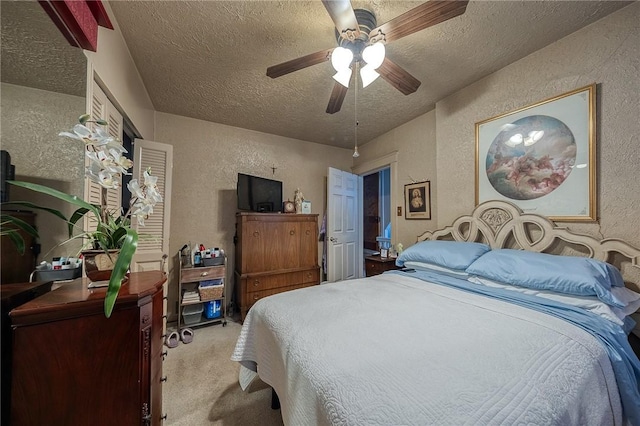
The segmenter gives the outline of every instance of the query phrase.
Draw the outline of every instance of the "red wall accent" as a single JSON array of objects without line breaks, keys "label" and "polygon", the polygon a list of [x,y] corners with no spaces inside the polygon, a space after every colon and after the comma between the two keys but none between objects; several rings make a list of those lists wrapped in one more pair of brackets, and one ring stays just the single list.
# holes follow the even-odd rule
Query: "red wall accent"
[{"label": "red wall accent", "polygon": [[105,10],[100,0],[38,0],[41,5],[71,45],[96,52],[97,46],[98,24],[110,29],[114,29]]}]

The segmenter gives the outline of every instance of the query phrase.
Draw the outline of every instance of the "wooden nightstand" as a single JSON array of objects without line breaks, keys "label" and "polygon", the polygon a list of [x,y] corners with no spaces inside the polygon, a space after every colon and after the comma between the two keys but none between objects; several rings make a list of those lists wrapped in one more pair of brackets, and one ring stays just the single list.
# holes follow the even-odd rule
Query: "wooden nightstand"
[{"label": "wooden nightstand", "polygon": [[396,258],[382,258],[378,254],[378,256],[365,256],[366,276],[368,277],[380,274],[386,271],[400,269],[400,268],[395,265]]}]

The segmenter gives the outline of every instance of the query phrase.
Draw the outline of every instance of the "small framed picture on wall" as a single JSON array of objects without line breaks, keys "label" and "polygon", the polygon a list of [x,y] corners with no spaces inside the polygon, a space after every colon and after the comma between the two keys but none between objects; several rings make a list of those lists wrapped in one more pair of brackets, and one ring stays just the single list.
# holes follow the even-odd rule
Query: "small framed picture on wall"
[{"label": "small framed picture on wall", "polygon": [[431,220],[430,181],[425,181],[423,182],[417,182],[405,185],[404,187],[405,209],[405,219],[414,219]]}]

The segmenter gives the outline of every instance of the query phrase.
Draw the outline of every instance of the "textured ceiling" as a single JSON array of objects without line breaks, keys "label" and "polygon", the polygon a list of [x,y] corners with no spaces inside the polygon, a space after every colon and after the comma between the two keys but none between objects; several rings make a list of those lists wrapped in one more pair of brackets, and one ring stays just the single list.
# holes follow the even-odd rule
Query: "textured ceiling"
[{"label": "textured ceiling", "polygon": [[0,5],[1,39],[1,72],[2,82],[84,97],[86,93],[86,58],[81,49],[72,47],[60,32],[40,5],[35,1],[13,1],[1,0]]},{"label": "textured ceiling", "polygon": [[[118,0],[110,4],[156,110],[304,140],[348,148],[354,146],[354,90],[351,86],[340,112],[332,115],[325,113],[333,85],[333,69],[328,61],[275,79],[266,76],[267,67],[336,45],[333,23],[320,1],[150,1]],[[406,97],[380,78],[366,88],[358,90],[358,140],[360,145],[432,109],[437,101],[491,73],[599,19],[629,3],[609,1],[496,1],[470,0],[465,14],[387,45],[387,56],[422,82],[417,92]],[[84,96],[86,66],[80,49],[70,47],[49,21],[41,7],[34,1],[13,1],[1,0],[2,27],[2,81]],[[380,25],[422,3],[396,0],[373,0],[368,2],[352,1],[354,8],[365,8],[374,12]]]},{"label": "textured ceiling", "polygon": [[[115,1],[111,6],[156,109],[160,111],[335,146],[352,147],[354,136],[354,90],[351,86],[340,112],[330,115],[325,111],[333,86],[333,69],[328,61],[275,79],[266,76],[267,67],[314,52],[336,46],[333,23],[320,0],[304,1]],[[599,1],[482,1],[470,0],[465,14],[387,45],[387,56],[422,82],[418,92],[405,96],[380,78],[366,88],[358,90],[358,142],[362,144],[430,110],[438,100],[624,6],[623,2]],[[374,12],[380,25],[423,2],[374,0],[368,2],[352,1],[354,8],[365,8]]]}]

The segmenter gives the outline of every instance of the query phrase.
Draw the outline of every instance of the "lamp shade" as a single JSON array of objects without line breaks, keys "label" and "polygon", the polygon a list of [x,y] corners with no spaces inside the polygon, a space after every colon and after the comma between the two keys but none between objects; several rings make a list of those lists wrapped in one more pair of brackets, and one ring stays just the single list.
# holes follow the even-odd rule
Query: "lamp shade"
[{"label": "lamp shade", "polygon": [[366,87],[374,81],[379,77],[379,75],[371,65],[367,64],[361,69],[360,74],[360,75],[362,79],[363,88]]},{"label": "lamp shade", "polygon": [[352,71],[350,68],[344,68],[346,69],[339,70],[333,77],[337,82],[344,86],[348,88],[351,77]]},{"label": "lamp shade", "polygon": [[363,50],[362,55],[363,60],[367,63],[367,66],[371,66],[373,70],[380,67],[384,61],[385,55],[385,45],[379,42],[368,46]]},{"label": "lamp shade", "polygon": [[331,55],[331,61],[332,65],[337,72],[339,72],[350,67],[351,63],[353,60],[353,54],[351,50],[341,47],[336,47],[333,51]]}]

